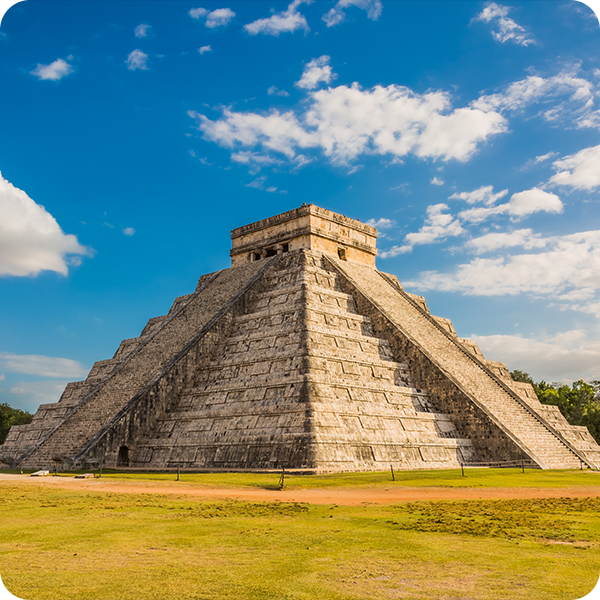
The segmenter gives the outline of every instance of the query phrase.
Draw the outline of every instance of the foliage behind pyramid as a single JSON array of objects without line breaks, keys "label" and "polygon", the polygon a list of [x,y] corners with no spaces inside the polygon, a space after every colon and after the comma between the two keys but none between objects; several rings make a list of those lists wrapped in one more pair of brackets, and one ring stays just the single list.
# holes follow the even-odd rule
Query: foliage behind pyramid
[{"label": "foliage behind pyramid", "polygon": [[457,337],[450,320],[430,315],[424,298],[406,293],[396,278],[375,269],[377,229],[310,204],[232,231],[232,268],[202,276],[194,293],[176,299],[167,316],[151,318],[139,337],[123,341],[112,359],[96,363],[85,381],[69,384],[58,403],[40,406],[31,424],[13,427],[0,451],[3,463],[45,469],[58,462],[65,468],[95,464],[149,468],[244,469],[290,468],[327,471],[388,469],[390,464],[400,468],[454,468],[462,464],[525,461],[541,468],[575,468],[600,465],[600,449],[585,427],[569,426],[556,407],[540,405],[531,385],[513,381],[503,363],[486,360],[474,342]]}]

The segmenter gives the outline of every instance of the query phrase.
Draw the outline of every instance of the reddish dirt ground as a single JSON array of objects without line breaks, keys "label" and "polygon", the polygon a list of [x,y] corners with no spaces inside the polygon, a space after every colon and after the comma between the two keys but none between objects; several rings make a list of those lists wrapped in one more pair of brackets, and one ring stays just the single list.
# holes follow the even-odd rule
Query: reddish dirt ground
[{"label": "reddish dirt ground", "polygon": [[569,497],[600,497],[600,485],[554,488],[453,488],[431,487],[409,487],[391,483],[389,488],[350,488],[277,490],[246,488],[213,488],[187,484],[183,481],[170,483],[166,482],[141,481],[137,482],[102,479],[78,479],[62,477],[52,477],[34,478],[26,475],[0,474],[0,492],[2,483],[18,483],[23,485],[44,486],[100,492],[125,493],[144,493],[203,499],[231,499],[262,502],[267,501],[300,502],[314,504],[332,504],[354,506],[365,504],[392,504],[405,501],[426,500],[519,499]]}]

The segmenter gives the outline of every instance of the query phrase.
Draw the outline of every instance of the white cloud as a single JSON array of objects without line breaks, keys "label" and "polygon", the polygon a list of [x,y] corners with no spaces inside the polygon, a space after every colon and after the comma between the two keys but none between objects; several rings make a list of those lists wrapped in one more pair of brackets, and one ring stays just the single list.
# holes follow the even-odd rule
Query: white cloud
[{"label": "white cloud", "polygon": [[264,167],[276,165],[283,163],[281,161],[269,156],[258,153],[248,152],[243,151],[231,154],[231,159],[235,162],[248,165],[250,168],[250,172],[255,173]]},{"label": "white cloud", "polygon": [[246,187],[250,187],[258,189],[272,193],[277,191],[277,187],[271,186],[267,187],[265,184],[267,178],[266,176],[262,176],[245,185]]},{"label": "white cloud", "polygon": [[127,227],[122,230],[122,231],[125,236],[133,236],[136,232],[137,231],[133,228],[131,227]]},{"label": "white cloud", "polygon": [[513,195],[508,203],[495,206],[485,207],[479,207],[460,212],[458,216],[461,220],[466,222],[477,223],[496,215],[505,214],[516,220],[537,212],[559,213],[563,213],[563,205],[559,197],[554,194],[546,192],[538,188],[532,188],[532,189],[517,193]]},{"label": "white cloud", "polygon": [[216,142],[220,145],[231,148],[238,145],[247,146],[255,146],[261,144],[267,149],[282,153],[290,159],[294,158],[297,147],[309,147],[317,144],[315,135],[304,130],[292,112],[280,113],[276,109],[266,116],[255,113],[235,113],[229,109],[225,109],[223,118],[213,122],[203,115],[189,110],[188,115],[198,121],[198,129],[203,132],[205,139]]},{"label": "white cloud", "polygon": [[474,335],[468,336],[475,341],[488,359],[504,361],[511,370],[517,369],[527,371],[535,380],[558,381],[566,380],[570,381],[583,378],[592,379],[600,379],[600,341],[593,339],[588,332],[581,330],[571,330],[551,336],[528,338],[518,335],[492,335],[486,336]]},{"label": "white cloud", "polygon": [[48,381],[42,381],[32,382],[22,381],[16,382],[14,386],[10,389],[10,393],[20,396],[20,401],[28,404],[35,405],[58,402],[69,380],[50,380]]},{"label": "white cloud", "polygon": [[540,234],[534,234],[531,229],[522,229],[506,233],[504,232],[489,233],[479,237],[471,239],[465,243],[465,248],[479,254],[496,250],[503,248],[520,247],[529,250],[536,248],[541,248],[547,245],[548,240],[542,239]]},{"label": "white cloud", "polygon": [[366,221],[366,224],[381,230],[389,229],[396,226],[396,221],[386,218],[374,219],[373,218]]},{"label": "white cloud", "polygon": [[[600,231],[589,231],[570,235],[547,238],[544,245],[545,250],[534,253],[524,253],[492,258],[476,258],[468,263],[460,265],[451,273],[441,273],[436,271],[422,272],[415,281],[405,284],[421,290],[436,290],[462,293],[468,295],[513,295],[525,293],[549,298],[565,307],[600,316],[600,304],[580,303],[581,297],[568,295],[575,290],[585,290],[588,298],[600,289]],[[532,247],[542,247],[542,241],[538,238]]]},{"label": "white cloud", "polygon": [[482,203],[486,205],[492,205],[499,199],[505,196],[508,192],[508,190],[503,190],[495,194],[493,192],[493,186],[483,186],[471,192],[464,192],[456,193],[450,196],[449,199],[458,199],[467,201],[468,204]]},{"label": "white cloud", "polygon": [[285,97],[289,97],[289,93],[287,91],[278,89],[276,86],[272,86],[268,88],[268,95],[281,96]]},{"label": "white cloud", "polygon": [[305,67],[300,80],[294,84],[297,87],[311,90],[317,87],[320,82],[328,84],[338,76],[332,72],[332,68],[329,64],[330,56],[324,55],[309,62]]},{"label": "white cloud", "polygon": [[[509,215],[514,222],[536,212],[562,213],[563,207],[560,197],[536,188],[513,194],[509,202],[500,205],[478,207],[459,212],[457,216],[448,213],[449,207],[445,204],[429,205],[425,223],[416,233],[410,233],[405,236],[403,245],[390,248],[378,255],[382,258],[390,258],[402,253],[410,252],[415,245],[436,243],[450,237],[463,235],[468,232],[462,225],[477,223],[498,215]],[[478,254],[501,248],[520,246],[528,249],[544,247],[547,243],[529,229],[525,229],[507,233],[491,233],[471,240],[465,243],[465,248]],[[462,199],[472,204],[479,202],[491,203],[507,194],[506,190],[494,195],[492,186],[484,186],[472,192],[463,192],[451,195],[451,199]]]},{"label": "white cloud", "polygon": [[147,70],[148,68],[146,64],[149,56],[139,49],[134,49],[128,56],[126,61],[128,70]]},{"label": "white cloud", "polygon": [[488,138],[506,130],[506,121],[500,114],[472,108],[452,109],[449,95],[443,92],[430,92],[422,95],[414,93],[406,87],[391,85],[387,87],[377,86],[369,90],[363,90],[355,83],[351,87],[343,86],[311,92],[307,110],[299,116],[292,111],[281,114],[276,109],[265,115],[254,113],[237,113],[225,108],[223,117],[215,121],[193,111],[187,113],[198,121],[198,127],[206,139],[227,147],[262,145],[265,150],[279,152],[293,160],[298,148],[320,148],[335,164],[346,165],[362,154],[392,155],[398,158],[412,153],[420,158],[466,161]]},{"label": "white cloud", "polygon": [[198,51],[201,55],[207,52],[211,52],[212,50],[211,46],[210,45],[206,45],[199,48]]},{"label": "white cloud", "polygon": [[263,34],[277,36],[281,33],[288,32],[293,32],[299,29],[303,29],[307,33],[310,29],[304,16],[297,11],[297,7],[303,3],[311,4],[312,0],[294,0],[288,7],[286,11],[274,14],[270,17],[257,20],[251,23],[244,25],[244,29],[251,35]]},{"label": "white cloud", "polygon": [[410,233],[405,236],[405,243],[412,246],[437,242],[452,236],[457,236],[466,233],[459,221],[449,214],[444,212],[450,208],[445,204],[430,205],[427,209],[427,217],[425,221],[425,225],[416,233]]},{"label": "white cloud", "polygon": [[44,207],[36,203],[23,191],[15,187],[0,175],[0,275],[24,276],[35,275],[44,270],[54,271],[63,275],[68,275],[68,265],[73,263],[73,255],[92,256],[93,250],[80,245],[75,235],[64,233],[52,215],[48,213]]},{"label": "white cloud", "polygon": [[40,80],[46,80],[57,81],[73,72],[73,67],[64,60],[59,58],[48,65],[38,64],[36,68],[29,73],[35,76]]},{"label": "white cloud", "polygon": [[208,10],[204,8],[197,8],[189,10],[189,15],[194,19],[199,20],[201,16],[202,17],[208,14]]},{"label": "white cloud", "polygon": [[378,255],[381,259],[391,258],[405,253],[412,252],[412,245],[404,245],[400,246],[396,245],[385,251],[380,252]]},{"label": "white cloud", "polygon": [[546,104],[553,103],[552,107],[540,113],[541,117],[547,121],[555,123],[561,119],[566,123],[571,122],[576,128],[593,128],[600,129],[600,112],[594,110],[595,87],[593,83],[583,78],[578,76],[579,66],[574,65],[556,75],[546,78],[536,75],[531,75],[524,79],[511,84],[502,92],[482,96],[472,103],[473,107],[484,111],[495,110],[500,112],[509,111],[520,111],[534,104]]},{"label": "white cloud", "polygon": [[135,37],[140,38],[144,38],[148,36],[148,33],[151,28],[151,26],[147,24],[141,24],[136,27],[134,31]]},{"label": "white cloud", "polygon": [[550,179],[549,183],[554,185],[569,186],[575,189],[579,189],[592,190],[600,185],[600,145],[584,149],[573,155],[568,156],[553,163],[553,168],[558,172]]},{"label": "white cloud", "polygon": [[0,352],[0,363],[6,371],[47,377],[66,378],[76,378],[85,376],[88,371],[77,361],[71,359],[51,357],[38,355],[20,355],[4,352]]},{"label": "white cloud", "polygon": [[2,374],[0,376],[0,381],[4,381],[5,380],[5,376],[6,375]]},{"label": "white cloud", "polygon": [[437,177],[436,175],[430,182],[432,184],[437,186],[441,186],[445,184],[445,182]]},{"label": "white cloud", "polygon": [[326,23],[327,27],[330,27],[338,24],[345,19],[345,9],[351,6],[355,6],[367,11],[368,18],[372,20],[377,20],[381,14],[382,10],[382,5],[381,0],[338,0],[335,6],[322,17],[322,20]]},{"label": "white cloud", "polygon": [[474,18],[472,22],[482,21],[486,23],[492,22],[496,27],[492,32],[492,36],[499,42],[504,43],[509,41],[521,45],[525,46],[536,43],[534,37],[512,19],[506,17],[512,8],[491,2],[487,4],[483,11]]},{"label": "white cloud", "polygon": [[535,163],[538,164],[544,162],[553,158],[559,154],[556,152],[549,152],[549,153],[539,156],[535,157]]},{"label": "white cloud", "polygon": [[506,206],[506,213],[516,217],[523,217],[538,212],[559,213],[563,213],[563,206],[559,197],[554,194],[546,192],[538,188],[534,187],[535,188],[514,194]]},{"label": "white cloud", "polygon": [[215,28],[226,26],[235,16],[235,13],[231,9],[227,8],[217,9],[207,14],[206,23],[205,22],[206,27],[214,29]]}]

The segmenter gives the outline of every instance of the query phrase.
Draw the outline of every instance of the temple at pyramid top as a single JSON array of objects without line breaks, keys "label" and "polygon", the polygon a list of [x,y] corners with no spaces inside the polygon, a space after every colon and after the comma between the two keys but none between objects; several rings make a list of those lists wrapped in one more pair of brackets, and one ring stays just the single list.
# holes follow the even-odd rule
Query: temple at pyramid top
[{"label": "temple at pyramid top", "polygon": [[232,247],[230,254],[232,258],[232,266],[238,266],[248,261],[255,261],[268,257],[300,249],[311,250],[334,256],[344,260],[375,266],[377,229],[371,226],[319,207],[313,204],[304,204],[299,208],[234,229],[231,233]]},{"label": "temple at pyramid top", "polygon": [[138,336],[123,340],[112,358],[96,362],[85,380],[68,384],[58,403],[41,405],[29,425],[13,426],[0,450],[0,464],[33,468],[70,468],[97,465],[143,469],[185,468],[199,470],[303,469],[316,472],[367,470],[453,468],[473,464],[528,465],[540,468],[600,467],[600,449],[586,428],[569,425],[556,406],[541,405],[531,384],[513,381],[504,363],[486,359],[474,341],[458,337],[449,319],[432,315],[423,297],[406,292],[396,277],[375,269],[377,229],[311,204],[232,230],[231,268],[200,276],[193,292],[175,299],[168,314],[151,318]]}]

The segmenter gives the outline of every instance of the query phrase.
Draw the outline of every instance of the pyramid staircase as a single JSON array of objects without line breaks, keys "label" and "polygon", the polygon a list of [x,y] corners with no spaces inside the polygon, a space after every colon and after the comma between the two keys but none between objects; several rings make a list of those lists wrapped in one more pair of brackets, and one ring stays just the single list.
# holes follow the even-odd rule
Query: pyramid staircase
[{"label": "pyramid staircase", "polygon": [[406,365],[395,361],[387,342],[374,336],[370,319],[357,313],[352,295],[340,291],[337,275],[322,268],[322,256],[305,251],[268,271],[265,288],[244,313],[236,317],[231,334],[221,343],[212,360],[199,368],[194,387],[182,391],[172,411],[161,417],[153,435],[136,452],[133,465],[185,466],[189,468],[278,468],[282,466],[326,470],[352,470],[387,469],[392,461],[413,468],[456,467],[476,456],[470,440],[459,439],[448,415],[432,413],[426,392],[414,388]]}]

